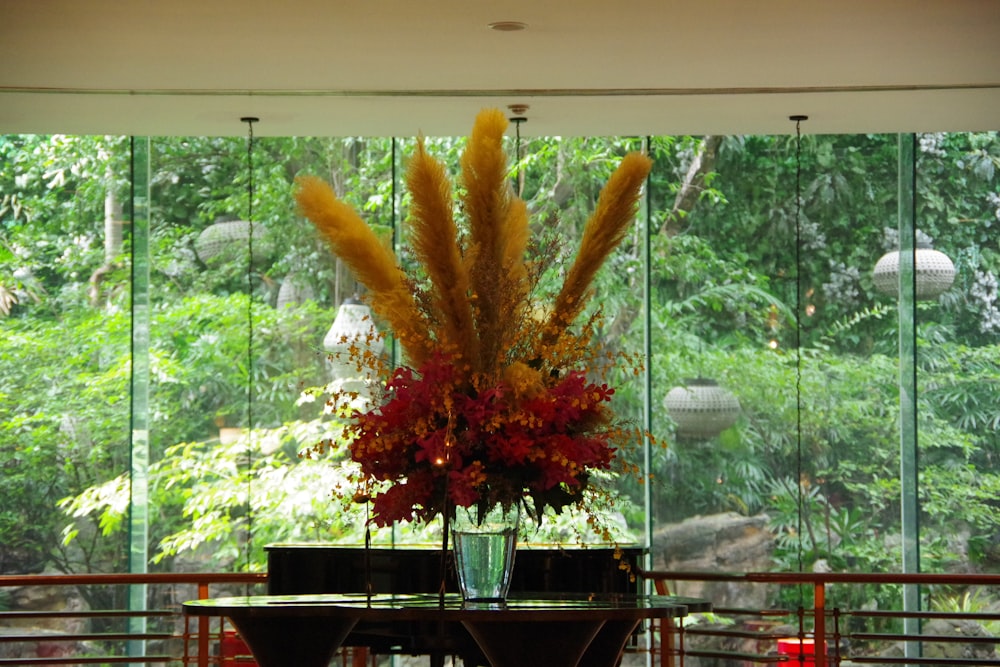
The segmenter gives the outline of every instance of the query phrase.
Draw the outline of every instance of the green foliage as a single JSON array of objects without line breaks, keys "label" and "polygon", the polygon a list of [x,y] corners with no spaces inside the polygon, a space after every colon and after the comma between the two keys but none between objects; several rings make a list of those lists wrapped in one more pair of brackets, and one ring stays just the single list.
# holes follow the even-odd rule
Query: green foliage
[{"label": "green foliage", "polygon": [[34,569],[50,563],[68,572],[81,565],[90,568],[120,549],[118,544],[99,545],[92,539],[81,552],[72,554],[57,548],[60,519],[55,503],[66,494],[79,492],[110,469],[121,469],[128,460],[128,319],[124,314],[110,315],[92,311],[75,313],[55,322],[25,318],[10,319],[3,324],[4,335],[0,337],[0,428],[3,434],[0,463],[5,473],[0,478],[4,500],[3,520],[7,527],[0,551],[16,564],[7,567]]},{"label": "green foliage", "polygon": [[[331,434],[327,425],[319,421],[290,423],[276,429],[256,429],[224,443],[217,440],[176,444],[167,449],[163,457],[150,468],[149,475],[157,548],[151,561],[164,568],[180,558],[186,563],[196,562],[198,567],[219,570],[261,570],[266,562],[264,547],[268,543],[295,541],[341,541],[363,544],[365,519],[363,506],[342,506],[333,500],[333,490],[350,487],[342,455],[322,460],[298,460],[298,453]],[[70,517],[95,519],[109,534],[121,530],[128,511],[129,483],[124,474],[61,503]],[[72,527],[66,533],[67,543],[77,536]]]},{"label": "green foliage", "polygon": [[[11,295],[15,315],[27,307],[55,312],[60,308],[84,301],[88,298],[88,284],[97,268],[104,264],[104,240],[100,230],[105,216],[105,198],[111,193],[121,200],[128,191],[127,175],[128,143],[124,137],[90,137],[21,135],[0,137],[0,246],[4,248],[0,284],[0,292]],[[0,307],[0,316],[11,309]]]},{"label": "green foliage", "polygon": [[[996,612],[996,598],[987,589],[966,589],[954,591],[940,591],[936,590],[928,594],[930,601],[930,608],[936,611],[959,614],[975,614],[990,615]],[[995,636],[1000,630],[1000,621],[992,620],[977,620],[982,626],[988,635]]]},{"label": "green foliage", "polygon": [[164,485],[182,490],[182,516],[188,520],[178,524],[161,541],[154,562],[186,552],[193,552],[203,545],[210,545],[214,565],[228,568],[241,559],[249,530],[253,535],[251,561],[258,569],[264,561],[263,548],[267,543],[287,541],[334,541],[346,538],[357,545],[364,542],[364,515],[360,507],[345,511],[332,501],[333,490],[346,487],[345,469],[330,460],[296,462],[297,454],[329,434],[320,422],[290,424],[271,431],[252,431],[229,443],[188,443],[175,446],[153,472],[159,488]]},{"label": "green foliage", "polygon": [[[313,304],[279,311],[264,305],[255,304],[252,311],[254,339],[249,338],[247,296],[240,294],[227,297],[200,295],[184,299],[155,311],[152,323],[151,367],[155,382],[150,396],[157,406],[157,422],[170,425],[164,441],[153,436],[159,450],[176,442],[192,440],[205,433],[212,426],[239,426],[245,419],[248,380],[253,386],[252,397],[255,424],[276,425],[300,412],[296,405],[302,387],[321,384],[323,380],[322,353],[320,342],[334,314]],[[248,356],[248,344],[252,349],[252,358]]]},{"label": "green foliage", "polygon": [[[0,410],[4,444],[0,451],[5,509],[0,515],[0,530],[4,531],[3,559],[7,570],[40,568],[48,561],[63,571],[122,568],[122,515],[127,509],[127,479],[123,477],[129,462],[129,318],[126,313],[81,310],[66,314],[59,323],[22,317],[6,321],[0,343]],[[151,431],[152,457],[158,461],[174,443],[195,437],[217,427],[219,420],[245,418],[239,408],[245,404],[247,372],[244,329],[245,297],[222,299],[205,296],[176,303],[173,309],[158,309],[153,319],[151,394],[155,408]],[[254,361],[257,423],[281,422],[306,409],[297,405],[302,381],[321,378],[323,356],[315,349],[332,315],[314,306],[278,312],[265,306],[255,311],[259,351]],[[56,506],[59,499],[82,493],[84,506],[66,506],[75,518],[91,517],[95,522],[74,521],[66,542],[58,536],[64,521]],[[87,506],[107,506],[108,512],[81,511]]]},{"label": "green foliage", "polygon": [[[603,343],[635,353],[650,348],[650,425],[664,445],[649,452],[654,521],[722,511],[769,514],[777,540],[776,566],[891,571],[899,561],[900,496],[898,314],[893,298],[876,293],[869,274],[897,220],[897,135],[810,136],[802,139],[801,201],[796,201],[795,137],[651,137],[647,147],[657,163],[647,191],[649,239],[638,224],[596,281],[594,305],[604,311]],[[321,342],[336,305],[357,288],[292,204],[293,179],[301,173],[319,174],[399,246],[405,263],[407,194],[391,177],[403,175],[411,139],[262,138],[255,141],[253,219],[261,225],[252,263],[239,251],[230,262],[208,264],[194,252],[197,236],[216,221],[248,217],[245,138],[169,137],[153,142],[149,385],[153,551],[160,569],[208,557],[212,567],[246,568],[246,534],[252,528],[250,567],[259,567],[264,543],[292,539],[363,541],[362,517],[331,502],[328,493],[343,480],[343,460],[303,461],[296,454],[328,428],[317,403],[301,403],[301,389],[326,382]],[[127,529],[132,327],[130,238],[109,262],[104,250],[104,201],[109,192],[127,200],[127,139],[120,137],[0,136],[0,498],[0,571],[53,567],[66,571],[122,570]],[[1000,562],[997,532],[1000,323],[999,275],[1000,143],[994,133],[918,135],[917,226],[957,263],[957,284],[938,301],[918,304],[918,413],[922,550],[926,570],[968,557],[985,570]],[[525,139],[512,174],[530,206],[535,237],[573,248],[605,180],[621,155],[642,143],[628,138]],[[715,439],[680,440],[660,403],[669,388],[695,376],[712,377],[735,393],[743,409],[738,423]],[[618,375],[616,397],[628,419],[644,420],[645,384]],[[293,278],[312,290],[313,301],[292,309],[274,309],[282,282]],[[645,486],[629,479],[618,481],[630,526],[639,525]],[[454,171],[464,140],[434,137],[427,146]],[[547,256],[545,289],[559,284],[568,258]],[[892,604],[898,591],[864,590],[854,603]],[[216,436],[220,427],[244,428],[243,439],[222,445]],[[564,538],[576,529],[571,518],[551,522],[552,537]],[[253,432],[247,435],[248,382],[252,387]],[[433,527],[412,539],[437,541]]]}]

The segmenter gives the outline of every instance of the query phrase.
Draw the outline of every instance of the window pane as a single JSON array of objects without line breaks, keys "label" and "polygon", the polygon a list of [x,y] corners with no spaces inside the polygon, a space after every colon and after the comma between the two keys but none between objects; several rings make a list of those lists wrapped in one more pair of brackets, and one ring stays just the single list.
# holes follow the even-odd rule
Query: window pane
[{"label": "window pane", "polygon": [[[597,277],[585,316],[602,311],[595,340],[646,362],[637,376],[625,362],[606,367],[621,418],[651,431],[655,444],[628,454],[641,472],[608,480],[623,498],[613,514],[625,541],[644,542],[649,520],[654,566],[741,569],[897,571],[902,561],[902,470],[915,463],[922,570],[996,569],[998,379],[996,357],[999,194],[997,133],[928,134],[916,136],[915,226],[899,227],[900,141],[896,135],[808,135],[801,136],[650,137],[654,168],[637,223]],[[149,409],[149,569],[262,569],[267,543],[296,540],[361,544],[365,537],[365,505],[333,501],[337,487],[350,496],[345,442],[305,459],[299,454],[338,433],[339,416],[323,410],[330,391],[357,381],[356,373],[328,362],[327,338],[346,299],[365,295],[292,201],[297,175],[320,176],[394,247],[408,270],[415,263],[408,245],[406,169],[415,139],[261,137],[249,155],[247,137],[160,137],[151,142]],[[0,513],[0,571],[124,571],[128,526],[131,405],[133,331],[128,139],[122,137],[0,136],[2,376],[0,391],[4,511]],[[623,153],[643,147],[635,138],[524,138],[512,176],[528,205],[539,259],[566,253],[545,272],[542,287],[558,287],[601,189]],[[942,252],[955,268],[954,283],[941,294],[901,308],[893,277],[885,285],[872,271],[908,234]],[[375,544],[439,543],[441,527],[376,531]],[[456,177],[464,138],[427,138],[428,149]],[[528,538],[576,542],[581,525],[563,517]],[[915,365],[917,417],[905,412],[907,362]],[[381,353],[390,364],[404,360],[383,322],[375,321],[387,336]],[[901,337],[913,336],[916,354],[900,356]],[[912,433],[919,456],[900,460]]]},{"label": "window pane", "polygon": [[0,136],[0,226],[3,230],[0,275],[0,369],[0,426],[4,434],[0,452],[0,498],[0,572],[122,572],[128,567],[125,533],[117,531],[127,511],[127,474],[129,465],[130,269],[128,234],[128,141],[126,137],[41,136]]}]

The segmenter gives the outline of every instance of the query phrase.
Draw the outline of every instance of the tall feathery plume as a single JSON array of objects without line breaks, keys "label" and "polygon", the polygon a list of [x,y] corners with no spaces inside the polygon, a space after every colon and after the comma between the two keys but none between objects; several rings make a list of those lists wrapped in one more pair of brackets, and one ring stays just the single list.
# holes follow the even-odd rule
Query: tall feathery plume
[{"label": "tall feathery plume", "polygon": [[601,192],[597,205],[586,225],[577,256],[565,279],[545,329],[545,341],[550,343],[557,339],[580,313],[585,303],[593,278],[611,252],[621,243],[634,217],[642,186],[652,166],[652,161],[645,155],[635,152],[625,156]]},{"label": "tall feathery plume", "polygon": [[497,296],[499,300],[498,340],[504,346],[496,350],[499,358],[510,360],[517,347],[527,342],[526,337],[530,330],[525,324],[532,316],[529,299],[533,283],[528,274],[525,257],[530,235],[527,204],[520,197],[512,196],[508,208],[508,213],[504,222],[505,236],[505,245],[502,250],[503,284]]},{"label": "tall feathery plume", "polygon": [[431,342],[427,335],[427,325],[394,254],[349,206],[337,198],[332,189],[325,181],[314,177],[296,178],[297,188],[295,195],[301,214],[311,220],[330,245],[336,255],[344,261],[357,279],[368,289],[373,311],[386,320],[396,334],[411,363],[418,366],[428,358],[431,350]]},{"label": "tall feathery plume", "polygon": [[512,285],[507,258],[507,249],[517,246],[510,241],[509,216],[510,203],[513,196],[510,185],[506,178],[506,156],[503,149],[503,137],[507,127],[507,120],[498,109],[483,110],[478,115],[461,160],[463,182],[465,186],[464,207],[469,219],[472,261],[470,272],[470,281],[475,301],[476,324],[480,343],[480,370],[496,370],[502,367],[503,341],[504,295],[508,295]]},{"label": "tall feathery plume", "polygon": [[452,210],[452,192],[444,164],[427,155],[422,137],[418,142],[417,151],[408,168],[407,183],[413,200],[410,209],[410,221],[415,255],[425,268],[432,284],[436,309],[444,321],[437,323],[437,341],[440,346],[453,346],[467,363],[477,366],[479,361],[479,351],[469,294],[470,289],[468,270],[464,263]]},{"label": "tall feathery plume", "polygon": [[513,196],[509,204],[507,217],[504,223],[505,233],[505,245],[503,249],[503,264],[505,268],[505,274],[512,286],[521,288],[512,290],[509,301],[501,305],[508,312],[513,312],[514,307],[524,302],[528,295],[527,270],[525,263],[525,255],[530,235],[529,219],[527,204],[520,197]]}]

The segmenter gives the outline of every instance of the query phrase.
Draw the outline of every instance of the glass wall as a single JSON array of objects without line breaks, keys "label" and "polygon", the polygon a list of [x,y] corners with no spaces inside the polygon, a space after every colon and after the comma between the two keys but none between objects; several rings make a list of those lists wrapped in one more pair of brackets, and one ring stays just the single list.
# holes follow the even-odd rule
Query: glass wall
[{"label": "glass wall", "polygon": [[[997,301],[1000,150],[996,134],[814,136],[797,135],[621,138],[532,138],[510,143],[511,177],[529,206],[532,234],[542,250],[571,257],[603,185],[626,150],[647,150],[655,162],[635,225],[597,278],[590,307],[601,311],[599,343],[642,359],[642,369],[610,368],[618,413],[654,437],[627,454],[641,472],[606,480],[622,496],[612,515],[624,540],[650,546],[653,566],[687,569],[889,571],[997,570],[997,536],[1000,305]],[[405,171],[413,139],[368,138],[160,138],[0,136],[0,223],[2,227],[0,416],[5,507],[0,515],[0,571],[126,571],[125,544],[144,543],[149,570],[263,568],[265,544],[281,541],[364,542],[365,506],[333,500],[337,488],[351,499],[344,445],[307,455],[316,443],[336,437],[337,416],[324,413],[330,382],[342,387],[351,373],[328,360],[328,334],[344,302],[364,292],[294,206],[294,179],[304,173],[323,177],[409,263]],[[578,519],[560,517],[525,538],[576,542],[588,532]],[[376,531],[375,543],[439,542],[439,526]],[[462,138],[433,138],[427,148],[457,175]],[[877,262],[899,249],[896,273],[873,275]],[[946,287],[940,294],[923,293],[928,280]],[[566,262],[552,264],[551,281],[558,281]],[[390,337],[383,354],[399,356]]]},{"label": "glass wall", "polygon": [[[130,460],[131,263],[129,249],[130,187],[129,142],[127,137],[5,136],[0,137],[0,259],[0,434],[0,571],[7,573],[54,571],[88,572],[121,571],[127,567],[127,535],[120,520],[128,508],[127,474]],[[73,513],[101,503],[118,507],[118,519],[104,524],[74,518]],[[80,505],[65,504],[70,496],[81,496]]]}]

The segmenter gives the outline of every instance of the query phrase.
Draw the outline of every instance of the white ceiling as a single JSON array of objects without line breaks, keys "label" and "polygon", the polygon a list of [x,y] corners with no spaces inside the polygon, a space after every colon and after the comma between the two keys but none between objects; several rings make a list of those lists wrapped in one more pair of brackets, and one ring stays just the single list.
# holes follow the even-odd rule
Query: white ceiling
[{"label": "white ceiling", "polygon": [[[789,114],[809,115],[802,131],[816,133],[955,131],[1000,129],[1000,0],[504,0],[27,0],[0,0],[0,133],[241,135],[246,131],[242,116],[258,116],[257,135],[465,135],[478,109],[528,103],[523,135],[619,135],[794,132]],[[524,21],[527,30],[501,33],[487,26],[496,21]]]}]

